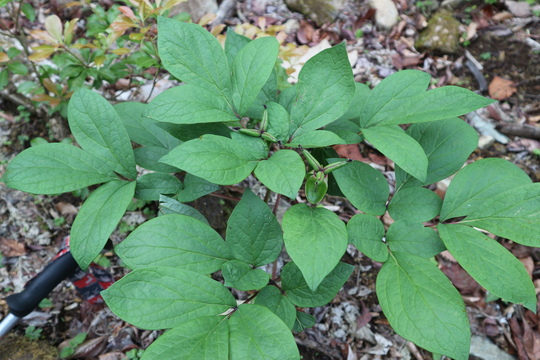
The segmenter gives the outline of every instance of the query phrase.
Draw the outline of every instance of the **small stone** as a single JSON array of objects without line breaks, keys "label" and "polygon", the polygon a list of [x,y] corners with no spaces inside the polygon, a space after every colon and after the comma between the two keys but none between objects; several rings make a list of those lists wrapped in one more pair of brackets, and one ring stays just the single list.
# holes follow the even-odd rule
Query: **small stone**
[{"label": "small stone", "polygon": [[479,137],[478,144],[478,148],[481,150],[485,150],[492,146],[495,142],[495,138],[493,136],[487,135],[482,135]]},{"label": "small stone", "polygon": [[455,19],[450,11],[443,9],[441,9],[429,20],[427,28],[423,30],[415,43],[415,47],[419,49],[437,53],[456,53],[459,48],[459,44],[460,32],[459,28],[460,24],[458,20]]},{"label": "small stone", "polygon": [[376,10],[375,19],[377,26],[384,29],[389,30],[395,26],[399,20],[399,16],[398,11],[396,6],[392,0],[369,0],[370,7]]},{"label": "small stone", "polygon": [[515,358],[499,348],[499,347],[485,337],[473,335],[471,341],[470,354],[474,356],[483,360],[489,360],[493,359],[502,360],[514,360]]},{"label": "small stone", "polygon": [[505,3],[508,9],[514,16],[519,17],[527,17],[531,16],[531,11],[530,4],[524,1],[513,1],[507,0]]},{"label": "small stone", "polygon": [[345,0],[285,0],[285,3],[289,9],[298,12],[315,21],[320,25],[327,23],[333,22],[336,17],[344,6],[346,2]]}]

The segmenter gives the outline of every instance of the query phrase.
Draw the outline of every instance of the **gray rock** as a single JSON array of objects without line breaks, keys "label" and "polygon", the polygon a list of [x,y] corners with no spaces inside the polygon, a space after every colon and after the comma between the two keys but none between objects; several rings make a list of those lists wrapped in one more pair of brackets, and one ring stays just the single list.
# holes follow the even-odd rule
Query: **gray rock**
[{"label": "gray rock", "polygon": [[455,19],[450,11],[443,9],[441,9],[429,20],[427,28],[422,31],[415,43],[416,48],[420,50],[424,50],[437,53],[456,53],[459,48],[460,31],[459,30],[460,22]]},{"label": "gray rock", "polygon": [[392,0],[369,0],[370,7],[376,10],[375,15],[375,19],[377,26],[384,29],[389,30],[396,25],[399,19],[399,16],[397,8],[395,4]]},{"label": "gray rock", "polygon": [[320,25],[333,21],[345,4],[347,0],[284,0],[287,7],[293,11],[299,12],[308,18],[313,20]]},{"label": "gray rock", "polygon": [[524,1],[512,1],[508,0],[504,2],[508,9],[514,16],[519,17],[527,17],[531,16],[531,9],[530,4]]},{"label": "gray rock", "polygon": [[515,360],[515,358],[502,350],[488,339],[484,337],[473,335],[471,339],[471,343],[470,354],[475,356],[483,360]]},{"label": "gray rock", "polygon": [[206,14],[211,13],[217,13],[218,9],[217,0],[189,0],[179,4],[175,6],[171,9],[171,15],[173,16],[183,12],[189,13],[193,21],[196,22]]}]

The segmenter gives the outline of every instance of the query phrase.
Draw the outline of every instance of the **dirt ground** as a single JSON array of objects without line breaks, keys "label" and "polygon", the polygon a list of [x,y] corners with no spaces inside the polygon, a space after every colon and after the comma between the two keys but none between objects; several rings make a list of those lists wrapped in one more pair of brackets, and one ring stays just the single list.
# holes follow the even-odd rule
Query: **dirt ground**
[{"label": "dirt ground", "polygon": [[[325,39],[334,44],[346,39],[349,52],[357,56],[356,80],[374,83],[400,69],[419,69],[429,72],[437,86],[451,84],[463,86],[489,97],[497,78],[511,80],[511,94],[479,114],[480,120],[467,117],[467,121],[474,123],[485,142],[471,155],[471,161],[488,157],[500,157],[516,163],[536,182],[540,181],[540,48],[540,15],[518,16],[501,0],[492,5],[480,0],[461,1],[454,9],[454,16],[471,36],[467,44],[461,44],[458,53],[450,54],[415,50],[413,44],[432,14],[414,0],[395,0],[401,19],[391,30],[382,30],[375,25],[374,13],[365,0],[349,2],[333,23],[318,24],[297,13],[287,11],[268,0],[236,2],[237,11],[224,22],[231,25],[247,22],[257,24],[263,16],[268,23],[282,24],[292,19],[300,24],[298,29],[288,35],[287,42],[315,47]],[[381,266],[350,247],[342,260],[355,266],[355,271],[334,300],[326,306],[308,310],[318,321],[314,327],[296,335],[304,359],[348,359],[432,359],[432,355],[394,333],[381,311],[375,292],[375,279]],[[145,349],[161,333],[138,329],[116,318],[104,304],[93,305],[83,300],[70,282],[64,282],[52,292],[45,303],[22,322],[0,345],[0,359],[54,359],[57,350],[67,346],[70,339],[83,331],[89,334],[72,359],[123,360],[136,349]],[[83,200],[70,194],[55,196],[36,196],[9,189],[0,182],[0,290],[3,297],[21,291],[25,283],[45,266],[57,253]],[[475,349],[470,358],[488,360],[519,358],[525,360],[540,359],[540,317],[520,306],[489,298],[484,290],[446,253],[436,256],[440,267],[458,289],[465,300],[471,324]],[[11,158],[28,146],[31,139],[41,136],[58,142],[69,133],[64,119],[55,116],[43,119],[38,110],[32,112],[28,121],[18,119],[17,105],[6,96],[10,89],[2,91],[0,103],[0,176]],[[224,232],[227,217],[243,190],[241,186],[229,186],[192,204],[207,216],[218,231]],[[155,203],[140,203],[129,211],[111,237],[113,243],[118,243],[135,227],[158,210]],[[374,164],[392,180],[393,164],[376,150],[362,145],[336,149],[341,155]],[[540,249],[526,247],[501,239],[502,244],[522,261],[535,283],[540,290]],[[324,205],[335,211],[346,221],[356,212],[346,200],[328,196]],[[114,277],[119,278],[126,272],[111,251],[104,253],[103,263]],[[499,142],[485,128],[485,124],[492,124],[497,134],[508,137],[506,142]],[[8,313],[7,303],[0,299],[0,318]],[[465,65],[469,56],[477,60],[476,71]],[[50,14],[58,8],[46,2],[40,2]],[[437,184],[438,193],[444,195],[445,183]],[[476,73],[478,69],[485,82],[485,89]],[[358,29],[362,30],[362,38],[353,36]],[[99,0],[104,7],[113,3]]]}]

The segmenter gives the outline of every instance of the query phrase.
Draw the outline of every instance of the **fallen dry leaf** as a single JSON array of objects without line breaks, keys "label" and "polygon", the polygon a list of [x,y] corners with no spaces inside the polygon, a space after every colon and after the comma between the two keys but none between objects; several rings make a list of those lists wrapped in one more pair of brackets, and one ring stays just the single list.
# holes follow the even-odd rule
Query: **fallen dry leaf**
[{"label": "fallen dry leaf", "polygon": [[518,91],[514,82],[510,80],[505,79],[498,76],[495,76],[491,83],[490,83],[488,88],[489,94],[492,98],[500,101],[504,100],[508,98]]},{"label": "fallen dry leaf", "polygon": [[26,253],[25,247],[23,243],[20,243],[15,240],[11,239],[7,239],[2,237],[1,239],[0,237],[0,252],[3,256],[8,257],[13,257],[25,255]]}]

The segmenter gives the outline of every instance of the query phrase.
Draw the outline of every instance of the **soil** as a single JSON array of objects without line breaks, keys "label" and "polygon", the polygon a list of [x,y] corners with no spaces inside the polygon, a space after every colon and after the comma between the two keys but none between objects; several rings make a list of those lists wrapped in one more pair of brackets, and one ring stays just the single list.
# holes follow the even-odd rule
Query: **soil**
[{"label": "soil", "polygon": [[[513,81],[517,91],[481,116],[489,123],[509,122],[539,127],[540,119],[540,52],[526,42],[527,38],[540,41],[540,18],[532,17],[528,23],[516,16],[504,23],[492,20],[493,15],[509,10],[501,3],[491,6],[476,0],[463,3],[455,11],[454,16],[464,24],[478,22],[476,37],[457,55],[431,54],[414,54],[416,60],[407,65],[397,65],[395,54],[403,52],[406,37],[413,39],[422,27],[422,18],[430,18],[411,0],[395,0],[403,21],[392,30],[385,33],[373,26],[373,14],[364,1],[351,1],[334,23],[320,26],[298,14],[280,10],[265,17],[277,24],[293,19],[302,19],[301,28],[286,40],[301,45],[316,46],[324,37],[335,43],[346,39],[350,49],[359,49],[359,55],[373,66],[356,75],[356,79],[374,83],[382,78],[385,70],[395,71],[399,68],[423,69],[431,73],[435,83],[465,86],[472,90],[479,90],[478,81],[463,64],[465,49],[483,66],[482,72],[489,85],[496,76]],[[379,306],[375,291],[375,282],[381,264],[370,260],[351,246],[341,260],[355,266],[353,274],[333,301],[328,306],[305,310],[317,318],[317,325],[295,336],[303,359],[346,360],[362,359],[432,359],[432,354],[418,348],[393,332]],[[140,330],[115,317],[104,304],[92,305],[82,299],[69,282],[64,282],[49,295],[50,304],[41,307],[12,331],[9,338],[0,341],[0,359],[47,359],[78,333],[87,331],[89,340],[75,355],[74,359],[124,359],[130,350],[147,348],[161,332]],[[0,269],[0,290],[4,297],[17,292],[54,257],[69,229],[83,198],[69,194],[48,197],[29,195],[6,187],[0,182],[0,250],[3,257]],[[487,302],[485,291],[446,253],[436,257],[440,267],[460,291],[466,303],[473,333],[496,344],[501,352],[526,360],[540,355],[523,344],[539,337],[540,318],[518,305],[509,304],[497,299]],[[0,110],[0,175],[11,158],[30,145],[30,140],[39,137],[58,142],[70,134],[65,121],[57,116],[38,116],[39,111],[33,111],[26,120],[21,118],[16,104],[3,95]],[[540,157],[533,152],[540,149],[539,139],[528,139],[511,136],[505,145],[497,142],[473,152],[470,161],[490,157],[505,158],[517,164],[536,182],[540,181]],[[218,232],[225,234],[227,219],[242,191],[242,186],[230,186],[190,204],[202,212]],[[111,237],[113,243],[118,243],[135,227],[156,212],[157,204],[143,204],[129,211]],[[526,265],[537,287],[540,275],[540,250],[502,241],[504,245]],[[257,23],[259,15],[248,9],[248,4],[257,9],[270,1],[254,0],[237,3],[237,16],[224,20],[230,25],[244,22]],[[365,145],[356,150],[362,161],[373,163],[391,179],[392,163],[381,154]],[[328,196],[324,205],[334,209],[344,221],[355,214],[353,207],[341,198]],[[116,279],[127,272],[111,251],[104,254],[108,269]],[[40,6],[49,11],[58,11],[58,1],[41,2]],[[38,328],[40,341],[30,341],[27,332],[30,327]],[[0,300],[0,319],[9,312],[5,301]],[[355,39],[352,31],[365,29],[363,39]],[[475,353],[470,359],[492,360]],[[24,350],[25,355],[9,351],[10,346],[16,351]],[[102,6],[113,2],[101,1]]]}]

